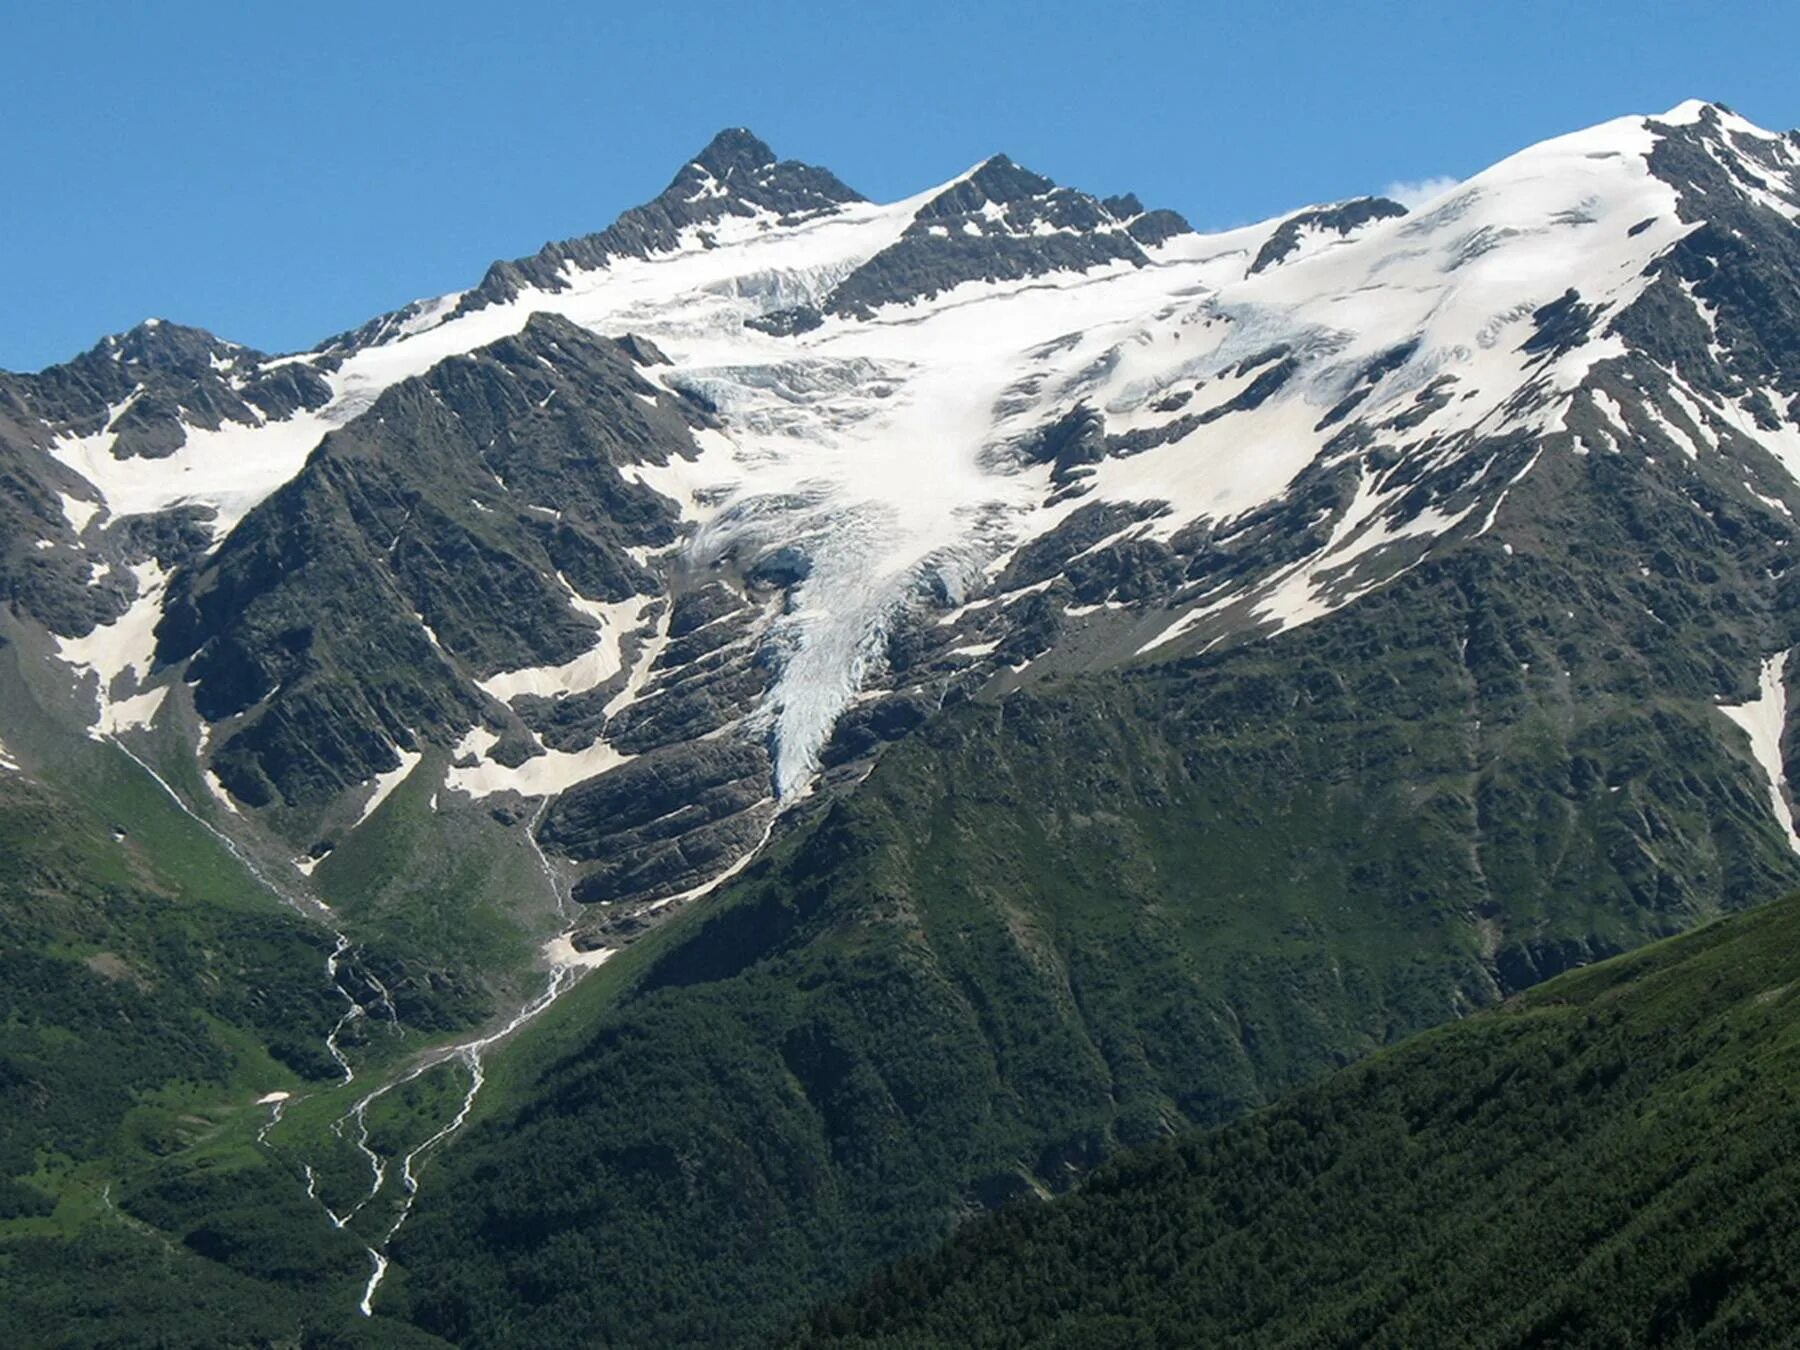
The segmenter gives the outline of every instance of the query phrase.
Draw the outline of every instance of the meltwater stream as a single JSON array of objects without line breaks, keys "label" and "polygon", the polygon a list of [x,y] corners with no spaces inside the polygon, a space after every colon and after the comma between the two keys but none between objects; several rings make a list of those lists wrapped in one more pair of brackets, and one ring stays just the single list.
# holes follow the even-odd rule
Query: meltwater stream
[{"label": "meltwater stream", "polygon": [[[182,812],[214,837],[254,878],[302,916],[324,923],[334,938],[334,946],[325,963],[326,977],[346,1002],[346,1010],[325,1039],[325,1048],[343,1075],[342,1084],[354,1082],[355,1073],[337,1042],[344,1028],[370,1010],[347,989],[340,975],[344,958],[353,945],[348,935],[330,925],[330,908],[319,901],[299,898],[273,879],[235,840],[195,812],[162,776],[120,740],[110,737],[112,743],[146,773]],[[397,1027],[397,1020],[390,993],[374,975],[364,970],[363,976],[380,996],[374,1002]],[[273,1116],[270,1125],[278,1120],[288,1098],[272,1098]]]},{"label": "meltwater stream", "polygon": [[[388,1181],[390,1160],[382,1158],[370,1145],[367,1109],[384,1095],[452,1061],[460,1061],[469,1074],[469,1083],[458,1109],[447,1123],[399,1157],[402,1204],[378,1241],[367,1248],[372,1267],[358,1306],[363,1315],[372,1317],[374,1300],[389,1268],[387,1248],[412,1211],[419,1187],[417,1165],[425,1154],[464,1127],[485,1082],[483,1054],[546,1010],[588,970],[597,967],[613,954],[609,948],[579,954],[566,933],[545,947],[551,958],[546,987],[495,1031],[430,1052],[416,1061],[407,1071],[361,1097],[331,1128],[339,1134],[353,1122],[358,1134],[354,1146],[369,1160],[370,1188],[347,1213],[340,1216],[319,1200],[333,1224],[340,1228],[381,1193]],[[564,917],[569,913],[563,886],[537,841],[535,827],[549,803],[544,800],[525,835]],[[309,1195],[319,1199],[310,1166],[306,1170]]]},{"label": "meltwater stream", "polygon": [[[318,1203],[333,1226],[341,1229],[381,1192],[387,1181],[389,1165],[370,1145],[366,1111],[381,1096],[451,1061],[459,1059],[469,1072],[470,1082],[457,1112],[449,1122],[400,1157],[400,1180],[405,1196],[401,1209],[368,1252],[372,1269],[358,1305],[365,1317],[373,1314],[373,1300],[389,1268],[385,1249],[410,1214],[419,1187],[417,1164],[424,1154],[463,1127],[485,1082],[482,1054],[546,1010],[587,971],[605,962],[611,950],[577,953],[565,935],[548,946],[554,954],[545,987],[496,1031],[423,1054],[407,1071],[365,1094],[331,1126],[339,1134],[353,1122],[357,1130],[356,1147],[369,1160],[371,1183],[368,1192],[345,1213],[336,1213],[318,1192],[316,1174],[310,1164],[301,1164],[308,1196]],[[348,935],[330,925],[331,911],[324,903],[295,895],[272,878],[237,842],[195,812],[161,775],[121,741],[108,739],[149,776],[180,810],[212,835],[252,876],[300,914],[326,924],[335,942],[326,962],[326,975],[348,1005],[325,1039],[326,1049],[341,1073],[340,1087],[355,1082],[356,1074],[338,1039],[355,1020],[370,1015],[371,1006],[398,1024],[390,994],[377,978],[365,970],[360,974],[379,995],[366,1006],[345,985],[341,973],[353,944]],[[533,832],[526,835],[564,916],[569,911],[561,885]],[[262,1143],[294,1099],[287,1093],[271,1093],[259,1102],[270,1106],[270,1116],[257,1133]]]},{"label": "meltwater stream", "polygon": [[[419,1187],[419,1175],[415,1165],[426,1153],[465,1126],[485,1080],[482,1054],[539,1015],[568,990],[586,970],[601,964],[611,952],[598,950],[587,959],[552,963],[546,987],[499,1029],[477,1038],[432,1052],[403,1074],[365,1095],[333,1125],[335,1131],[353,1120],[359,1132],[357,1146],[370,1160],[370,1185],[366,1194],[343,1216],[325,1208],[335,1226],[342,1228],[352,1217],[378,1196],[387,1183],[389,1164],[369,1147],[366,1112],[380,1097],[454,1060],[460,1060],[469,1073],[469,1083],[461,1103],[451,1120],[399,1157],[399,1177],[404,1197],[399,1210],[376,1243],[368,1248],[372,1269],[358,1306],[365,1317],[373,1314],[373,1301],[389,1267],[386,1249],[411,1212]],[[309,1168],[309,1194],[312,1187]]]}]

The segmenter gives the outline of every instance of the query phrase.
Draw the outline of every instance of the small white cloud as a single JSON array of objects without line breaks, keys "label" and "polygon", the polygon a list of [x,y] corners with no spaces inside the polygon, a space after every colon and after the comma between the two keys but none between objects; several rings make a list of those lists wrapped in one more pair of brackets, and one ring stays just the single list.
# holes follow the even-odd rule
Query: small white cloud
[{"label": "small white cloud", "polygon": [[1382,195],[1403,205],[1410,211],[1458,186],[1461,180],[1448,176],[1434,176],[1419,180],[1392,182],[1383,189]]}]

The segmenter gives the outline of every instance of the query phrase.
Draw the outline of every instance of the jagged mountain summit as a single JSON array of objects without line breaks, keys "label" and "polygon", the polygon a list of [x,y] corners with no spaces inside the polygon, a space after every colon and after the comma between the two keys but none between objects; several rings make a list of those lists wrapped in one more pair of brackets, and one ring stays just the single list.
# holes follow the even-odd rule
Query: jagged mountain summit
[{"label": "jagged mountain summit", "polygon": [[[643,907],[696,894],[754,854],[784,809],[822,782],[854,781],[875,749],[954,701],[1042,676],[1205,651],[1304,624],[1376,589],[1435,550],[1485,539],[1511,550],[1508,493],[1555,461],[1620,460],[1611,473],[1679,474],[1701,513],[1745,512],[1772,575],[1784,572],[1800,453],[1792,291],[1760,284],[1766,268],[1792,265],[1800,143],[1696,102],[1655,118],[1627,118],[1527,149],[1411,212],[1378,197],[1317,208],[1223,234],[1197,233],[1177,215],[1062,187],[999,156],[906,201],[871,204],[825,170],[784,160],[744,129],[723,132],[654,199],[603,231],[491,269],[475,289],[416,304],[299,355],[272,358],[155,320],[63,366],[0,383],[9,542],[0,561],[12,613],[91,680],[97,735],[179,727],[221,807],[313,867],[427,757],[447,796],[551,805],[537,825],[544,844],[578,866],[577,899]],[[1740,702],[1759,677],[1761,654],[1716,671],[1717,697]]]}]

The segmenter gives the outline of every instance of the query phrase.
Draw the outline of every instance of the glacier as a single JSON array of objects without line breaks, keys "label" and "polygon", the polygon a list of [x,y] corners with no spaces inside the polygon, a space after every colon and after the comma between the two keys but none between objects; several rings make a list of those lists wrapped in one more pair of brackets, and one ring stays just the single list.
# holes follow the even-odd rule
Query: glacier
[{"label": "glacier", "polygon": [[[114,460],[107,431],[61,442],[53,453],[90,482],[115,516],[191,501],[214,507],[218,536],[298,469],[323,433],[357,415],[392,384],[520,330],[533,312],[552,312],[606,336],[646,336],[671,359],[645,376],[716,407],[722,428],[700,434],[700,460],[640,470],[640,479],[678,501],[691,528],[672,564],[695,571],[785,553],[804,570],[765,636],[777,675],[759,716],[775,749],[775,795],[787,802],[807,792],[834,724],[879,662],[890,627],[907,606],[960,601],[988,586],[1014,551],[1091,501],[1160,504],[1139,532],[1161,540],[1202,519],[1220,529],[1282,495],[1332,441],[1326,414],[1400,337],[1412,347],[1368,388],[1358,415],[1403,407],[1434,381],[1454,374],[1456,391],[1409,432],[1441,459],[1475,436],[1556,425],[1587,369],[1620,349],[1615,339],[1586,342],[1540,370],[1522,347],[1534,311],[1571,292],[1617,313],[1646,286],[1646,266],[1687,232],[1673,189],[1649,172],[1657,125],[1693,121],[1706,105],[1684,104],[1659,118],[1627,117],[1534,146],[1459,184],[1440,184],[1407,215],[1376,220],[1340,238],[1323,231],[1274,268],[1248,266],[1279,220],[1216,233],[1178,233],[1146,247],[1148,266],[1120,262],[1014,280],[965,282],[935,295],[777,336],[749,325],[795,305],[814,305],[918,222],[922,209],[977,171],[892,204],[853,202],[795,221],[761,210],[686,230],[672,249],[563,271],[554,291],[527,286],[507,301],[467,310],[461,292],[416,304],[359,349],[280,358],[314,364],[333,389],[328,405],[284,420],[196,435],[170,460]],[[1398,514],[1405,489],[1368,480],[1322,549],[1239,592],[1205,597],[1140,649],[1150,654],[1177,640],[1207,613],[1238,601],[1276,628],[1312,621],[1349,598],[1326,580],[1399,537],[1433,537],[1464,525],[1468,512]],[[1109,432],[1164,431],[1176,420],[1161,406],[1178,386],[1197,389],[1184,412],[1196,424],[1139,452],[1090,465],[1080,495],[1053,491],[1048,468],[1011,452],[1038,427],[1078,403],[1103,411]],[[142,648],[158,591],[152,581],[114,633],[66,649],[98,674],[110,726],[131,725]],[[602,745],[506,771],[496,764],[452,771],[451,786],[547,792],[624,761]],[[608,614],[596,651],[559,669],[519,671],[487,681],[491,694],[577,692],[618,668],[622,614]],[[1215,418],[1255,380],[1245,361],[1279,345],[1296,370],[1254,411]],[[1731,134],[1776,139],[1728,114]],[[1546,396],[1520,403],[1520,389],[1535,380]]]}]

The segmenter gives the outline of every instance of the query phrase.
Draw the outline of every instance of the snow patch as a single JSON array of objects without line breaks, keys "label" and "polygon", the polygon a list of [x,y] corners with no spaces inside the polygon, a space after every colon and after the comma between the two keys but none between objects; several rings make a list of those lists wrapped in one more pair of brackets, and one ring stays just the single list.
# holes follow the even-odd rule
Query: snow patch
[{"label": "snow patch", "polygon": [[1780,745],[1787,723],[1786,668],[1793,649],[1769,656],[1761,666],[1757,697],[1743,704],[1721,706],[1719,710],[1743,730],[1749,739],[1751,752],[1764,773],[1774,814],[1793,850],[1800,854],[1800,836]]},{"label": "snow patch", "polygon": [[164,685],[133,696],[104,703],[100,718],[92,732],[96,737],[114,735],[122,731],[149,727],[168,694],[168,686]]},{"label": "snow patch", "polygon": [[212,769],[208,768],[202,773],[203,780],[213,797],[232,814],[241,814],[237,804],[218,776]]},{"label": "snow patch", "polygon": [[602,623],[592,648],[560,666],[527,668],[494,675],[477,682],[482,690],[503,703],[525,694],[559,698],[593,689],[614,677],[623,667],[621,639],[651,601],[639,596],[618,603],[590,602],[570,591],[571,603]]},{"label": "snow patch", "polygon": [[530,798],[553,795],[630,761],[633,756],[620,752],[602,740],[578,751],[549,750],[512,767],[483,759],[468,767],[451,767],[444,786],[477,798],[512,790]]},{"label": "snow patch", "polygon": [[553,966],[589,969],[596,968],[616,954],[616,949],[604,948],[581,950],[574,946],[572,933],[565,933],[552,938],[543,948],[544,958]]},{"label": "snow patch", "polygon": [[601,740],[580,751],[549,750],[512,767],[485,758],[499,739],[497,734],[479,725],[467,732],[455,748],[453,764],[446,777],[444,787],[478,799],[508,790],[530,797],[550,796],[630,761],[634,757],[620,752]]},{"label": "snow patch", "polygon": [[[113,517],[152,513],[183,505],[201,505],[215,511],[210,526],[215,539],[223,538],[248,510],[296,474],[326,431],[343,419],[334,409],[298,412],[288,419],[249,425],[226,421],[215,431],[189,425],[184,443],[170,456],[117,458],[113,451],[118,434],[109,427],[88,436],[64,436],[49,447],[51,456],[94,486]],[[65,514],[70,512],[70,499],[64,498]]]},{"label": "snow patch", "polygon": [[400,761],[396,768],[376,776],[374,780],[375,787],[373,793],[363,806],[358,818],[351,828],[355,829],[367,821],[392,793],[411,773],[423,758],[423,752],[403,750],[395,746],[394,750]]}]

